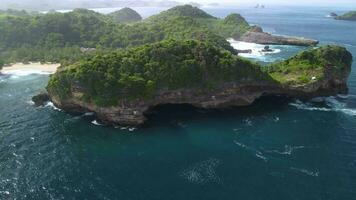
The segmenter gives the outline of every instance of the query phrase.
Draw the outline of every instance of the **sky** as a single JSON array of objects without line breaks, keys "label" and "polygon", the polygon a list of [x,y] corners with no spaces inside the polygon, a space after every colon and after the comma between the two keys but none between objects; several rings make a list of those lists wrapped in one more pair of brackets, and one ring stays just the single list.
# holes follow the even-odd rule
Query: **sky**
[{"label": "sky", "polygon": [[322,6],[334,6],[332,5],[339,6],[348,6],[346,5],[355,6],[356,8],[356,0],[179,0],[177,1],[186,3],[191,2],[195,2],[204,4],[209,3],[230,4],[257,4],[257,3],[261,4],[270,5],[306,5],[311,6],[309,5]]}]

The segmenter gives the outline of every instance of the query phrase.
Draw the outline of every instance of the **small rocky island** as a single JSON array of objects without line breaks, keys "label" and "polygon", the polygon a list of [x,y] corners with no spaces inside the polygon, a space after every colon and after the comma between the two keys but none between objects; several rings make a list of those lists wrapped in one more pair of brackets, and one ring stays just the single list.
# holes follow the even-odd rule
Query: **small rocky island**
[{"label": "small rocky island", "polygon": [[[346,82],[351,70],[352,56],[345,48],[336,46],[325,46],[304,51],[291,58],[284,61],[266,66],[262,66],[242,58],[209,42],[194,40],[170,40],[122,50],[103,55],[97,55],[88,59],[84,59],[73,64],[61,66],[55,74],[51,76],[47,88],[47,97],[58,107],[69,112],[94,112],[101,121],[110,123],[126,125],[140,125],[146,121],[145,112],[159,105],[168,104],[190,104],[197,107],[206,108],[221,108],[231,106],[244,106],[252,104],[256,99],[266,95],[282,95],[290,97],[305,98],[342,93],[347,91]],[[48,100],[43,93],[33,100]]]},{"label": "small rocky island", "polygon": [[356,21],[356,11],[351,11],[349,12],[348,12],[342,15],[334,17],[336,18],[334,19],[341,20]]}]

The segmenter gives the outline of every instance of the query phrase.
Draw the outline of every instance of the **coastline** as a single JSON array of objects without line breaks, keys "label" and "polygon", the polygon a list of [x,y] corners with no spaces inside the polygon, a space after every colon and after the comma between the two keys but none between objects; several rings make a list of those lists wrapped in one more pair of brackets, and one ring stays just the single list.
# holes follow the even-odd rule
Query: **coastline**
[{"label": "coastline", "polygon": [[37,62],[35,63],[31,63],[27,64],[21,63],[17,63],[6,66],[5,66],[0,70],[0,74],[7,74],[26,73],[36,73],[47,74],[51,74],[55,73],[57,69],[60,65],[59,63],[42,64]]}]

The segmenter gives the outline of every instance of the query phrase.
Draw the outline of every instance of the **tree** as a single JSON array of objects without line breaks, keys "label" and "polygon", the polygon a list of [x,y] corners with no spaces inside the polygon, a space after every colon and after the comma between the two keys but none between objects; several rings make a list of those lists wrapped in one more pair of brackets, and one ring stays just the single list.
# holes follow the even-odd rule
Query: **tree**
[{"label": "tree", "polygon": [[4,65],[4,61],[0,59],[0,71]]}]

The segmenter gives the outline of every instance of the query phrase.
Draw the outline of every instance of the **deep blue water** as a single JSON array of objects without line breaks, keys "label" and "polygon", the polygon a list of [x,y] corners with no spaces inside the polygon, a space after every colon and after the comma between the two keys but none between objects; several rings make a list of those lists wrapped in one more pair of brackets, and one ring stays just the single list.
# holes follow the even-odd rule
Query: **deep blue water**
[{"label": "deep blue water", "polygon": [[[150,116],[150,120],[146,126],[134,131],[122,130],[117,128],[92,125],[91,119],[80,116],[73,116],[56,110],[49,106],[37,108],[30,104],[30,98],[44,88],[48,79],[47,75],[38,75],[0,77],[0,199],[131,199],[255,199],[321,199],[349,200],[356,199],[356,62],[349,80],[350,95],[324,98],[319,102],[310,102],[273,98],[259,100],[252,106],[209,111],[183,106],[172,107],[166,106],[158,108]],[[212,14],[222,17],[233,11],[243,14],[250,23],[261,25],[265,30],[278,34],[303,36],[318,39],[324,44],[335,44],[345,45],[356,57],[356,23],[329,19],[324,17],[331,11],[343,12],[343,9],[318,8],[269,8],[261,10],[243,8],[238,10],[228,9],[207,10]],[[287,47],[291,50],[283,51],[273,56],[286,57],[301,49],[294,47]]]}]

